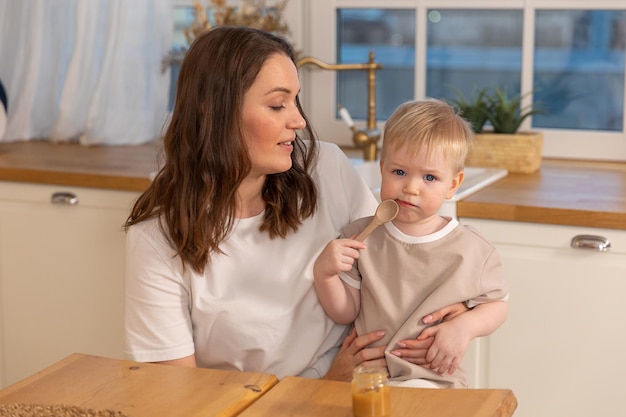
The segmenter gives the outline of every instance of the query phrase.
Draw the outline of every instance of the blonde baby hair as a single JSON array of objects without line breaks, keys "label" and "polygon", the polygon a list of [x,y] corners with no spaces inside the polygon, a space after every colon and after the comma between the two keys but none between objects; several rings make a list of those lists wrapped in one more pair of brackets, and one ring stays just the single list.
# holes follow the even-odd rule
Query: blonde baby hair
[{"label": "blonde baby hair", "polygon": [[404,148],[410,153],[416,153],[424,151],[428,154],[435,152],[441,152],[447,160],[453,164],[453,168],[458,172],[464,170],[464,162],[473,140],[474,135],[470,124],[452,106],[445,102],[437,99],[428,98],[423,100],[408,101],[400,105],[389,118],[385,124],[381,156],[384,160],[386,150]]}]

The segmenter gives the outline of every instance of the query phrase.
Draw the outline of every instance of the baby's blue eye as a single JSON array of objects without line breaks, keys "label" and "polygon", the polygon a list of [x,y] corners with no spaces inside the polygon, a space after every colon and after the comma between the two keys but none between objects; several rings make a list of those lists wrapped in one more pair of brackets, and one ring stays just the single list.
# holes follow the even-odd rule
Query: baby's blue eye
[{"label": "baby's blue eye", "polygon": [[406,174],[404,170],[400,169],[395,169],[392,171],[395,175],[400,176],[405,176]]},{"label": "baby's blue eye", "polygon": [[425,177],[426,181],[427,181],[431,182],[436,181],[437,178],[431,174],[426,174]]}]

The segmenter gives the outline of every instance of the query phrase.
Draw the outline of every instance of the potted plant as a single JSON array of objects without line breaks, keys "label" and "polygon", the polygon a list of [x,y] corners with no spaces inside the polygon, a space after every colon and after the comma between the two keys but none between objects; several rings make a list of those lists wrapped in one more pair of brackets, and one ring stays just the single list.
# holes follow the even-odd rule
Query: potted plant
[{"label": "potted plant", "polygon": [[460,90],[454,88],[456,94],[456,98],[452,100],[452,104],[456,106],[465,119],[470,123],[474,132],[481,132],[487,120],[487,113],[486,109],[487,105],[486,99],[488,91],[488,87],[486,87],[477,91],[475,89],[470,99],[467,99]]},{"label": "potted plant", "polygon": [[457,97],[452,102],[473,127],[475,134],[474,142],[466,160],[466,165],[473,166],[506,168],[510,173],[534,173],[540,168],[543,145],[543,132],[518,131],[522,123],[527,117],[542,112],[531,105],[523,106],[523,99],[531,93],[510,96],[503,90],[496,86],[491,93],[487,87],[475,92],[469,100],[457,91]]}]

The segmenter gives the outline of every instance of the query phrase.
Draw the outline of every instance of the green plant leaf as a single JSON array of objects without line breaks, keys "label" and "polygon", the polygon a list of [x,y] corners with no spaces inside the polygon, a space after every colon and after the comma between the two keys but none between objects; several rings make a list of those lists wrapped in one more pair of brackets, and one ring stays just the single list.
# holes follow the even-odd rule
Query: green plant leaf
[{"label": "green plant leaf", "polygon": [[540,113],[541,109],[534,109],[532,105],[521,106],[522,100],[532,92],[521,95],[516,95],[509,97],[506,92],[498,87],[496,87],[493,94],[486,96],[487,108],[485,111],[485,115],[493,127],[495,133],[507,133],[511,134],[516,133],[524,120],[528,117],[534,114]]},{"label": "green plant leaf", "polygon": [[487,120],[486,114],[484,110],[487,105],[486,98],[488,90],[488,86],[479,90],[474,89],[469,99],[465,97],[463,93],[459,89],[452,87],[455,91],[456,97],[449,102],[457,108],[461,116],[469,122],[474,132],[478,133],[482,131],[483,127]]}]

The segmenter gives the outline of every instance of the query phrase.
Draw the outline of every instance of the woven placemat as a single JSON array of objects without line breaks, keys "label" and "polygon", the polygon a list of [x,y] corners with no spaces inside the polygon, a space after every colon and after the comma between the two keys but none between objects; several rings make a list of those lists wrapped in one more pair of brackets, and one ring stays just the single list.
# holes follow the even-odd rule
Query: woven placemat
[{"label": "woven placemat", "polygon": [[13,403],[11,404],[0,404],[0,417],[129,417],[120,411],[106,410],[99,410],[87,409],[75,406],[59,405],[48,405],[26,404]]}]

